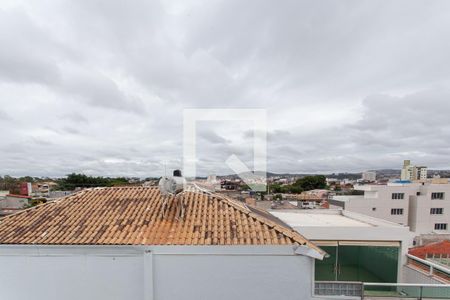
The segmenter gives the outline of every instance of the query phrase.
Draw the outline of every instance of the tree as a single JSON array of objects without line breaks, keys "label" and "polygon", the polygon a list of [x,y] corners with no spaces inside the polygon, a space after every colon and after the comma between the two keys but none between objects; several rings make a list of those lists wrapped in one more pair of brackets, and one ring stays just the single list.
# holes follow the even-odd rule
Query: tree
[{"label": "tree", "polygon": [[326,180],[325,176],[321,175],[316,175],[312,176],[306,176],[298,180],[292,185],[298,187],[305,191],[316,189],[325,189],[327,185],[326,184]]},{"label": "tree", "polygon": [[114,178],[96,177],[89,176],[82,174],[73,173],[68,175],[67,174],[67,178],[63,178],[58,180],[58,189],[63,190],[73,190],[78,187],[84,188],[95,187],[108,187],[113,186],[128,185],[128,179],[123,177]]},{"label": "tree", "polygon": [[282,199],[282,195],[280,194],[276,194],[273,196],[273,200],[276,200],[281,201]]},{"label": "tree", "polygon": [[292,185],[290,187],[289,185],[288,191],[291,193],[295,194],[299,194],[303,192],[303,188],[299,187],[301,186]]}]

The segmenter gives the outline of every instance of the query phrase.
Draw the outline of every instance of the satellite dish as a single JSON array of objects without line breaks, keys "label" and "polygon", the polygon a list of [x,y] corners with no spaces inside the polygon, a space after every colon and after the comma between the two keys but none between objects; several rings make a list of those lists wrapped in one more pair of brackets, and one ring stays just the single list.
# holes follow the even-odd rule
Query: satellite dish
[{"label": "satellite dish", "polygon": [[173,172],[173,176],[167,177],[169,176],[164,176],[160,179],[159,184],[159,188],[162,195],[167,196],[175,196],[180,193],[183,192],[186,181],[182,176],[180,170],[176,170]]}]

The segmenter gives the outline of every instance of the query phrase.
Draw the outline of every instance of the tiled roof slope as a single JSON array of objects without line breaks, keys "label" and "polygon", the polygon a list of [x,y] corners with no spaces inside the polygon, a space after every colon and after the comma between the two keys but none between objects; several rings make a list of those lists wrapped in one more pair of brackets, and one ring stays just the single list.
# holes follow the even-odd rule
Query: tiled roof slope
[{"label": "tiled roof slope", "polygon": [[409,249],[409,254],[413,255],[420,258],[425,259],[427,256],[427,254],[442,255],[450,256],[450,240],[446,240],[438,242],[437,242],[426,245],[413,248]]},{"label": "tiled roof slope", "polygon": [[92,245],[284,245],[295,244],[306,245],[322,253],[324,252],[309,242],[295,231],[263,217],[256,212],[252,212],[244,205],[224,197],[198,192],[185,192],[186,205],[185,217],[181,220],[176,217],[179,207],[174,199],[169,199],[166,218],[161,217],[163,198],[157,188],[147,187],[115,187],[85,190],[53,202],[44,204],[1,219],[0,224],[0,244],[30,244],[69,245],[73,244]]}]

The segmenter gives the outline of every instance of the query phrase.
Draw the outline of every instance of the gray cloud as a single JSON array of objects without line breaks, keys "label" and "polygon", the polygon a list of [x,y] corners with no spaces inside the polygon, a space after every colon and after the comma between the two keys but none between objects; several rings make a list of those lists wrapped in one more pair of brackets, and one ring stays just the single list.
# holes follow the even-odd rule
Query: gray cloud
[{"label": "gray cloud", "polygon": [[[0,132],[0,172],[5,174],[59,176],[75,171],[98,175],[158,176],[167,168],[182,167],[183,108],[267,108],[269,170],[278,172],[360,171],[366,169],[399,167],[402,160],[407,158],[434,168],[449,168],[450,57],[448,1],[289,1],[281,4],[270,1],[154,1],[134,0],[126,2],[101,0],[97,1],[7,1],[0,11]],[[198,126],[198,169],[203,174],[232,172],[222,163],[234,153],[251,167],[253,134],[248,124],[211,123]]]},{"label": "gray cloud", "polygon": [[11,116],[4,111],[2,110],[0,110],[0,122],[3,121],[10,121],[12,120]]}]

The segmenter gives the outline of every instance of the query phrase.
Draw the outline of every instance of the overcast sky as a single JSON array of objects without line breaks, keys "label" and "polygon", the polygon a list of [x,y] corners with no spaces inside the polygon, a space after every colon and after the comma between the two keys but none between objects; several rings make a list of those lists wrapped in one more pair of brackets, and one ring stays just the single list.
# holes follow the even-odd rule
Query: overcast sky
[{"label": "overcast sky", "polygon": [[[450,169],[450,1],[361,1],[261,1],[208,0],[180,1],[116,1],[108,0],[36,1],[0,1],[0,175],[61,176],[75,171],[94,175],[157,176],[163,174],[165,164],[168,169],[182,167],[183,108],[262,108],[268,111],[268,169],[273,172],[316,173],[388,168],[401,168],[403,158],[433,168]],[[232,173],[222,161],[234,153],[251,167],[252,139],[249,122],[202,122],[198,124],[197,165],[200,175]]]}]

